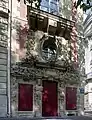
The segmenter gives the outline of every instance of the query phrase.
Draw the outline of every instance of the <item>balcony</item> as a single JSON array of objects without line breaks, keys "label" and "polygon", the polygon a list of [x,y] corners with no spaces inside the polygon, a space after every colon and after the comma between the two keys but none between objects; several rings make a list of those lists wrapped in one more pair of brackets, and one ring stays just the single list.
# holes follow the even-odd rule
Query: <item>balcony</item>
[{"label": "balcony", "polygon": [[63,37],[68,40],[70,40],[70,36],[71,38],[70,34],[73,26],[74,26],[74,22],[66,19],[59,16],[54,15],[50,13],[37,9],[33,8],[34,7],[27,6],[27,13],[28,21],[30,28],[31,29],[35,31],[38,30],[48,33],[50,35]]}]

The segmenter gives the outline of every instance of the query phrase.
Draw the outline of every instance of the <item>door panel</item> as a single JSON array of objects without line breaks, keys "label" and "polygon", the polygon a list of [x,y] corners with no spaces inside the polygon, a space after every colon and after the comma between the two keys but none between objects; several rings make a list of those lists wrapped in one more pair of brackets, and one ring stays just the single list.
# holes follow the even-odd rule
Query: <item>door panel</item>
[{"label": "door panel", "polygon": [[66,87],[66,110],[76,110],[77,108],[77,88],[73,87]]},{"label": "door panel", "polygon": [[43,88],[42,103],[42,116],[57,116],[58,103],[57,88],[57,82],[49,81],[43,81]]},{"label": "door panel", "polygon": [[18,110],[21,111],[32,111],[33,109],[33,85],[29,84],[19,84],[19,88],[18,101]]}]

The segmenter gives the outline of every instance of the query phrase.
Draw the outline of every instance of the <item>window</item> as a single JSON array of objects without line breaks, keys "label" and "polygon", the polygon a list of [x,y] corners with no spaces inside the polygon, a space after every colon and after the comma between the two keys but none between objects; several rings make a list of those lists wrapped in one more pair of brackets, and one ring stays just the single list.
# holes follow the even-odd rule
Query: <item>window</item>
[{"label": "window", "polygon": [[46,61],[51,61],[55,60],[56,56],[56,51],[57,47],[55,43],[55,39],[53,37],[49,37],[49,39],[47,40],[45,40],[44,44],[43,42],[42,55],[43,59],[48,60]]},{"label": "window", "polygon": [[41,8],[41,10],[48,12],[53,14],[58,15],[59,11],[59,4],[58,0],[42,0],[40,8]]},{"label": "window", "polygon": [[66,110],[76,110],[77,108],[77,88],[71,87],[66,87]]},{"label": "window", "polygon": [[18,110],[21,111],[32,111],[33,109],[33,85],[27,84],[19,84],[19,89],[18,102]]}]

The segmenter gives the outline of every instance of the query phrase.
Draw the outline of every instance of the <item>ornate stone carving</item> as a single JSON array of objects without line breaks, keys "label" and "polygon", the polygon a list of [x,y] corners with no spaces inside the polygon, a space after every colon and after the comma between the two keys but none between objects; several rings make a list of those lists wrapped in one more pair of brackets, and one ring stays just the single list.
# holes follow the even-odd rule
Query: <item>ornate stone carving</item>
[{"label": "ornate stone carving", "polygon": [[[65,70],[61,69],[62,66],[59,65],[60,69],[55,69],[59,67],[57,66],[54,65],[54,68],[52,63],[52,67],[49,63],[47,64],[46,62],[45,66],[41,67],[38,61],[38,58],[40,55],[41,58],[40,47],[41,47],[40,44],[41,43],[43,39],[39,39],[41,36],[42,38],[43,33],[38,32],[36,36],[42,35],[39,37],[35,38],[35,35],[33,31],[34,38],[33,36],[28,42],[33,42],[31,43],[31,47],[30,49],[30,44],[28,50],[28,56],[26,56],[26,58],[19,63],[11,66],[11,74],[12,78],[11,85],[12,86],[11,89],[12,89],[11,94],[12,99],[11,97],[12,106],[14,106],[14,109],[12,109],[13,113],[21,115],[19,114],[21,113],[17,113],[18,111],[18,81],[17,81],[20,76],[21,81],[24,82],[24,81],[31,82],[33,81],[37,84],[34,84],[34,108],[33,112],[28,113],[32,116],[41,116],[42,110],[42,91],[43,89],[42,84],[42,80],[48,80],[57,81],[59,85],[58,88],[58,102],[59,114],[62,115],[60,114],[64,113],[64,109],[65,103],[64,105],[65,100],[64,91],[63,87],[67,84],[77,84],[79,80],[79,77],[77,72],[73,69],[72,64],[70,67],[70,63],[64,61],[63,64],[66,68]],[[38,52],[38,56],[34,54],[31,53],[34,51]],[[38,62],[39,66],[36,66],[36,63]],[[23,115],[24,114],[25,116],[25,112],[23,113],[20,114]],[[45,67],[48,65],[50,67]],[[34,48],[33,48],[34,46],[36,47]],[[30,43],[26,43],[28,44]],[[15,111],[15,113],[13,112]],[[36,46],[37,45],[37,48]]]},{"label": "ornate stone carving", "polygon": [[32,67],[33,68],[23,67],[19,65],[20,66],[16,65],[13,65],[11,69],[11,74],[14,76],[22,76],[22,78],[27,79],[31,79],[29,78],[34,79],[41,77],[39,78],[46,77],[51,78],[55,78],[62,81],[66,84],[66,82],[69,83],[74,84],[78,84],[79,80],[79,73],[78,75],[77,71],[73,71],[72,73],[71,69],[69,72],[69,70],[65,72],[60,71],[58,70],[52,69],[48,69],[44,68],[42,69],[38,68],[40,69],[36,68]]},{"label": "ornate stone carving", "polygon": [[41,112],[42,100],[41,102],[42,95],[42,91],[43,87],[41,85],[41,80],[39,78],[37,81],[38,84],[35,85],[35,97],[34,95],[35,103],[35,107],[38,108],[34,111],[36,112],[35,115],[38,116],[40,116],[38,115],[42,113]]},{"label": "ornate stone carving", "polygon": [[64,89],[65,89],[63,84],[59,82],[58,89],[58,104],[59,110],[59,114],[61,117],[64,113],[64,111],[65,103],[64,105],[65,99],[65,93]]}]

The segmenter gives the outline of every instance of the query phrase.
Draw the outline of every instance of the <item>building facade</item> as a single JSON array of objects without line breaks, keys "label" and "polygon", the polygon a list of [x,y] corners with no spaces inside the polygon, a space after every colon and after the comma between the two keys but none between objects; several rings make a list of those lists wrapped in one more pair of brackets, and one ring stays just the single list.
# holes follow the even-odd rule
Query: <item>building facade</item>
[{"label": "building facade", "polygon": [[84,33],[85,41],[87,41],[87,46],[85,50],[85,68],[87,77],[86,81],[85,90],[85,110],[88,111],[92,111],[91,109],[92,101],[91,102],[92,96],[91,98],[92,94],[91,90],[92,84],[92,66],[91,68],[92,64],[91,66],[92,62],[92,48],[91,50],[92,46],[92,29],[91,31],[92,27],[91,28],[92,20],[92,10],[91,9],[88,11],[86,12],[88,13],[84,22]]},{"label": "building facade", "polygon": [[[12,22],[13,20],[12,28],[11,55],[11,92],[11,112],[12,116],[31,116],[29,117],[38,116],[59,116],[71,114],[77,115],[79,112],[78,100],[79,90],[79,76],[78,72],[76,68],[77,59],[76,40],[76,20],[75,15],[76,17],[75,1],[67,1],[72,4],[66,4],[65,6],[70,8],[72,5],[72,10],[65,12],[63,7],[65,5],[59,6],[58,1],[48,1],[42,0],[40,10],[33,7],[27,6],[25,5],[23,0],[19,1],[15,0],[12,4]],[[72,15],[67,20],[67,13]],[[65,14],[64,14],[59,11],[63,8]],[[62,14],[62,16],[59,15]]]},{"label": "building facade", "polygon": [[7,115],[7,108],[8,108],[7,104],[8,106],[7,101],[7,74],[8,68],[7,64],[8,58],[7,60],[8,52],[8,48],[7,50],[8,46],[8,0],[0,0],[0,117],[8,116]]}]

